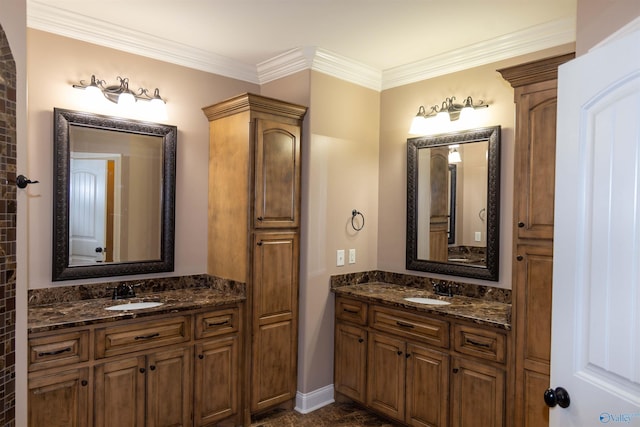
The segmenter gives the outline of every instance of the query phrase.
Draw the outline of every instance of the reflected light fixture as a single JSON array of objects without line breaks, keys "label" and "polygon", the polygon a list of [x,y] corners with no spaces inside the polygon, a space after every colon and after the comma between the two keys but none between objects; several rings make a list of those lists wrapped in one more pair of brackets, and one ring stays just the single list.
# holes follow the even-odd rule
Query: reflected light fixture
[{"label": "reflected light fixture", "polygon": [[451,146],[448,156],[448,163],[452,164],[455,163],[459,163],[463,160],[461,160],[461,156],[458,150],[457,151],[457,147]]},{"label": "reflected light fixture", "polygon": [[106,81],[99,79],[93,74],[88,84],[84,80],[80,80],[79,84],[73,84],[72,86],[77,89],[82,89],[88,91],[92,97],[102,94],[108,100],[126,108],[130,108],[136,105],[137,101],[148,101],[150,109],[156,117],[162,118],[166,118],[166,102],[160,97],[158,87],[151,96],[146,88],[140,88],[137,93],[129,89],[129,79],[117,76],[118,84],[112,85],[107,85]]},{"label": "reflected light fixture", "polygon": [[477,103],[474,102],[471,96],[466,97],[462,104],[456,102],[456,98],[453,96],[447,98],[439,105],[434,105],[427,111],[424,106],[420,106],[418,112],[412,122],[409,134],[420,134],[425,133],[428,124],[427,119],[435,118],[439,120],[443,120],[455,121],[476,109],[485,108],[489,106],[481,100]]}]

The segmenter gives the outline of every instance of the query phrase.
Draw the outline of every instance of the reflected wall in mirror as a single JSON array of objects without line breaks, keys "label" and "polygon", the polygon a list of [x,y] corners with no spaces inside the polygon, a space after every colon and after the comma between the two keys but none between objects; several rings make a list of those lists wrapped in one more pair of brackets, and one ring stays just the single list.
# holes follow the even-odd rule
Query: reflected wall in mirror
[{"label": "reflected wall in mirror", "polygon": [[407,222],[406,269],[496,281],[499,277],[499,218],[500,126],[496,126],[446,134],[407,139]]},{"label": "reflected wall in mirror", "polygon": [[61,280],[174,271],[174,239],[175,181],[177,130],[175,126],[144,122],[54,108],[54,219],[53,242],[53,281]]}]

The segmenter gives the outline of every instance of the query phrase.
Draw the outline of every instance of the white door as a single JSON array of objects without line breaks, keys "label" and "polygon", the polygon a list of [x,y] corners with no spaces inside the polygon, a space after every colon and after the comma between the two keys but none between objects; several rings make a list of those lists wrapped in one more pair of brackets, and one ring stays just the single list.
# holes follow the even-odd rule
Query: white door
[{"label": "white door", "polygon": [[94,159],[71,159],[70,199],[69,214],[70,218],[69,225],[70,248],[69,261],[70,266],[92,264],[104,261],[105,240],[106,236],[106,206],[105,202],[106,184],[106,160]]},{"label": "white door", "polygon": [[640,30],[601,47],[562,66],[559,73],[554,252],[551,388],[561,395],[559,387],[565,388],[570,397],[570,405],[564,409],[557,405],[550,410],[550,426],[555,427],[582,427],[608,425],[640,426]]}]

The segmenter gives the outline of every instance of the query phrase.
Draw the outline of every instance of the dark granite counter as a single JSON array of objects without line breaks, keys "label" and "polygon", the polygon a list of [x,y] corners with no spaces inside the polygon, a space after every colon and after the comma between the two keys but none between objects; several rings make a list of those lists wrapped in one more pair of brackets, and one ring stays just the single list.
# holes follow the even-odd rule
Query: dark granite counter
[{"label": "dark granite counter", "polygon": [[[332,287],[332,291],[337,295],[356,298],[398,308],[409,309],[434,315],[455,319],[460,319],[484,325],[491,326],[507,330],[511,330],[511,305],[506,303],[488,299],[473,298],[460,295],[455,295],[451,297],[439,296],[429,290],[415,287],[378,282],[371,282],[342,286]],[[428,305],[406,301],[406,297],[434,298],[450,302],[450,305]]]},{"label": "dark granite counter", "polygon": [[[113,300],[109,298],[97,298],[66,301],[61,301],[49,304],[30,306],[28,310],[28,332],[33,333],[86,325],[116,321],[197,309],[210,308],[236,303],[246,300],[245,296],[236,292],[202,287],[200,288],[190,288],[140,294],[134,298],[119,300]],[[114,311],[106,310],[106,307],[126,303],[133,303],[135,302],[162,302],[163,305],[153,308],[125,311]]]}]

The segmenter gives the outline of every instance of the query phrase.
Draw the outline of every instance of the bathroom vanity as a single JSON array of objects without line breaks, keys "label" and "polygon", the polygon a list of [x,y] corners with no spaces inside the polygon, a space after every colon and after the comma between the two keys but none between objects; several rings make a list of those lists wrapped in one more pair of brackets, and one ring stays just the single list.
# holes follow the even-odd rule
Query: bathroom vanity
[{"label": "bathroom vanity", "polygon": [[[29,308],[28,370],[29,382],[29,425],[33,427],[50,426],[142,426],[179,425],[183,426],[240,425],[240,386],[242,343],[242,317],[244,296],[207,288],[194,288],[153,293],[129,300],[89,299],[36,306]],[[134,308],[141,301],[162,303],[151,308],[121,309],[124,304]],[[116,305],[117,310],[108,310]]]},{"label": "bathroom vanity", "polygon": [[334,382],[337,399],[347,398],[364,405],[376,412],[411,426],[506,426],[510,415],[506,399],[511,386],[509,366],[511,357],[510,304],[456,295],[443,297],[427,289],[373,282],[332,288],[335,295],[335,359]]}]

